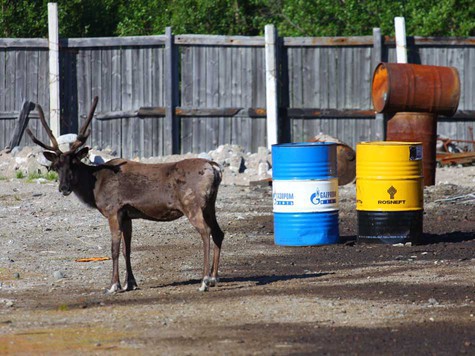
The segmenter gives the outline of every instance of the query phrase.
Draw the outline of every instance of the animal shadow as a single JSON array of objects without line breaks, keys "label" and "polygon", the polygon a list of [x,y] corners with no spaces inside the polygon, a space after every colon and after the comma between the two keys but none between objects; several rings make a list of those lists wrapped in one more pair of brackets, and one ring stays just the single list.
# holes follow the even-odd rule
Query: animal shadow
[{"label": "animal shadow", "polygon": [[424,245],[440,243],[459,243],[465,241],[470,241],[475,239],[475,232],[466,232],[456,231],[448,233],[440,234],[423,234],[422,238],[415,244]]},{"label": "animal shadow", "polygon": [[[304,274],[276,275],[272,275],[233,277],[225,277],[219,278],[219,284],[228,283],[255,283],[256,286],[261,286],[271,284],[277,282],[287,281],[292,280],[302,280],[312,278],[318,278],[332,273],[306,273]],[[190,279],[192,280],[173,282],[168,284],[164,284],[152,287],[150,288],[162,288],[171,287],[192,285],[201,283],[201,279]]]}]

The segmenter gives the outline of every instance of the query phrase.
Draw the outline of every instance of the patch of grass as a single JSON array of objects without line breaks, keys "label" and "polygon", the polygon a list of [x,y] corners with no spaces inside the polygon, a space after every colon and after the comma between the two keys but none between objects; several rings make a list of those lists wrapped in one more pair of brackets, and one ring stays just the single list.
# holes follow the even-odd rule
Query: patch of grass
[{"label": "patch of grass", "polygon": [[49,171],[45,174],[37,172],[31,172],[28,176],[28,180],[29,182],[33,181],[37,179],[41,179],[42,178],[47,180],[48,181],[56,181],[58,177],[57,173],[53,171]]},{"label": "patch of grass", "polygon": [[56,172],[52,171],[48,171],[45,175],[45,178],[49,181],[57,181],[58,179],[58,174]]},{"label": "patch of grass", "polygon": [[58,306],[58,311],[68,311],[69,309],[68,305],[64,304]]},{"label": "patch of grass", "polygon": [[36,179],[43,178],[42,174],[37,172],[30,172],[28,176],[28,180],[31,181]]},{"label": "patch of grass", "polygon": [[17,179],[21,179],[25,178],[25,175],[23,171],[17,171],[16,173],[16,177]]}]

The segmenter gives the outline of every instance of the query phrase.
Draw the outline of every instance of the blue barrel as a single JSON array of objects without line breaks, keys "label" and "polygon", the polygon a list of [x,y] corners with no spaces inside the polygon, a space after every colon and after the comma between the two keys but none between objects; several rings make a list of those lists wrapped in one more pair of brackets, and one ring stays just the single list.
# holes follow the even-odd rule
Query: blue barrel
[{"label": "blue barrel", "polygon": [[331,244],[339,242],[338,207],[337,144],[325,142],[307,142],[272,145],[273,204],[274,220],[274,240],[277,245],[292,246],[304,246]]}]

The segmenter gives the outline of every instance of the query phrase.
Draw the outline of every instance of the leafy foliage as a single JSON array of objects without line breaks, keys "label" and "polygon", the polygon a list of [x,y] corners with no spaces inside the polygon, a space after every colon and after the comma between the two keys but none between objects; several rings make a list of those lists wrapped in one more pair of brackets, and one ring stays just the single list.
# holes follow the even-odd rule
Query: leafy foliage
[{"label": "leafy foliage", "polygon": [[[78,37],[111,36],[115,35],[118,22],[120,21],[118,14],[119,2],[114,0],[57,0],[58,6],[58,13],[61,37]],[[16,37],[33,38],[38,37],[43,38],[48,36],[48,3],[52,0],[0,0],[0,31],[3,37],[18,38]]]},{"label": "leafy foliage", "polygon": [[[175,34],[191,33],[200,34],[245,35],[259,35],[263,33],[265,25],[271,23],[275,24],[281,36],[347,36],[370,35],[373,27],[380,27],[383,34],[394,35],[394,17],[403,16],[406,20],[406,30],[408,35],[428,36],[475,36],[475,2],[470,0],[348,0],[138,0],[57,0],[59,11],[60,37],[79,37],[140,35],[163,34],[165,27],[171,26]],[[47,3],[52,0],[0,0],[0,30],[3,37],[47,37]]]}]

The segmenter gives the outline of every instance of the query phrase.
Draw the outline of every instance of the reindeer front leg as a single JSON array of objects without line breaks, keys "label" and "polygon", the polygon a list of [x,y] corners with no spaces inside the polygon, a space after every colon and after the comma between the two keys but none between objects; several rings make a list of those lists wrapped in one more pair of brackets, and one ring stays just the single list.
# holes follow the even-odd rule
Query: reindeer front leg
[{"label": "reindeer front leg", "polygon": [[124,239],[123,244],[123,255],[125,260],[126,266],[126,273],[125,284],[123,290],[126,291],[134,290],[138,288],[135,278],[132,271],[131,262],[131,249],[132,227],[132,220],[128,217],[124,217],[121,224],[122,228],[123,238]]},{"label": "reindeer front leg", "polygon": [[119,218],[118,214],[114,214],[108,217],[109,224],[111,235],[111,252],[113,265],[112,274],[111,286],[106,292],[111,294],[120,291],[121,287],[119,279],[119,267],[120,245],[122,237],[122,232],[120,228]]}]

